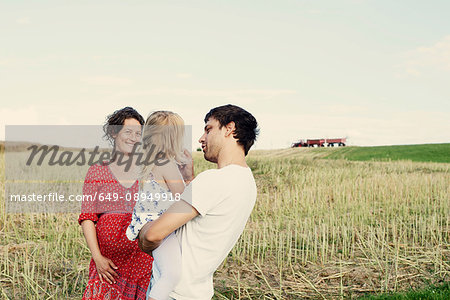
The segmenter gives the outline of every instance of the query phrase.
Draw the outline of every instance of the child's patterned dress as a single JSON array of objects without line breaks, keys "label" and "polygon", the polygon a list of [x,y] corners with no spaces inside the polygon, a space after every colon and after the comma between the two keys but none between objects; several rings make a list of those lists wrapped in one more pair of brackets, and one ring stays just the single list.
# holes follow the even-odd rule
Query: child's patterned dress
[{"label": "child's patterned dress", "polygon": [[134,207],[131,222],[126,231],[126,235],[129,240],[135,240],[143,226],[147,223],[155,220],[165,212],[175,201],[172,197],[172,193],[168,190],[164,188],[156,182],[152,174],[150,179],[146,180],[139,191],[139,197]]}]

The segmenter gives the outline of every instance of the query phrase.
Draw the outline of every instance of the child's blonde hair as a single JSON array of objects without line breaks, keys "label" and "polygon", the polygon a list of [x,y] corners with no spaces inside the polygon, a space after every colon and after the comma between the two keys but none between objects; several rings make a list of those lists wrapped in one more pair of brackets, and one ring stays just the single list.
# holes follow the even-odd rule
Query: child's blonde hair
[{"label": "child's blonde hair", "polygon": [[[164,157],[179,164],[182,163],[184,158],[182,154],[183,148],[183,141],[185,129],[183,119],[176,113],[169,111],[157,111],[150,114],[146,120],[142,137],[142,141],[141,150],[145,159],[147,160],[148,151],[152,151],[148,160],[149,162],[153,162],[158,154],[162,152],[166,156]],[[153,170],[156,164],[152,163],[150,164],[144,164],[144,165],[140,172],[139,181],[142,184],[144,180],[148,179],[152,170]]]}]

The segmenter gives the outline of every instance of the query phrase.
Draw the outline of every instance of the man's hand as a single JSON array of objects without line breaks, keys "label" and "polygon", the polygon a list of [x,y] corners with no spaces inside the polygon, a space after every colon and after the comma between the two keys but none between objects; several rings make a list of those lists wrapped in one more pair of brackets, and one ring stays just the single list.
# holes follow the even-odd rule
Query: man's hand
[{"label": "man's hand", "polygon": [[187,163],[179,166],[180,173],[181,173],[186,184],[186,185],[190,183],[194,178],[194,172],[193,159],[191,153],[186,149],[185,148],[183,153],[186,158]]},{"label": "man's hand", "polygon": [[138,238],[138,244],[140,249],[144,252],[150,255],[152,255],[152,251],[158,247],[162,241],[156,242],[151,241],[146,238],[146,234],[151,226],[151,222],[147,222],[142,228],[139,233]]}]

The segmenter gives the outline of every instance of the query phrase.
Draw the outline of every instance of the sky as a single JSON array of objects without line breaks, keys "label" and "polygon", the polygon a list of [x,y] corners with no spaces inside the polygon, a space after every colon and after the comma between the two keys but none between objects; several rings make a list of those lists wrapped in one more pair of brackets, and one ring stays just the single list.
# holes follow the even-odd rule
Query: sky
[{"label": "sky", "polygon": [[126,106],[132,106],[145,117],[154,110],[171,110],[180,114],[188,125],[192,125],[192,147],[196,148],[198,139],[202,133],[204,115],[213,107],[229,103],[241,106],[253,114],[259,122],[260,135],[254,149],[284,148],[301,138],[324,138],[347,137],[349,145],[361,146],[450,142],[450,2],[445,0],[417,1],[352,0],[278,1],[51,1],[0,1],[0,141],[5,139],[5,125],[101,125],[109,113]]}]

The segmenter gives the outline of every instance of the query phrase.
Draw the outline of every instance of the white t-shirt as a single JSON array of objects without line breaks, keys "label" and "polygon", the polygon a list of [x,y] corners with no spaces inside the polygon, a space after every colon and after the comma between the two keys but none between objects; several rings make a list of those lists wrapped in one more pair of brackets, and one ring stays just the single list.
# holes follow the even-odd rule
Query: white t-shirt
[{"label": "white t-shirt", "polygon": [[256,184],[250,168],[234,165],[229,165],[220,169],[207,170],[198,175],[186,188],[180,198],[192,205],[200,214],[180,228],[176,233],[182,248],[182,262],[181,279],[170,296],[178,300],[192,300],[211,299],[214,293],[213,286],[213,274],[223,261],[236,243],[244,228],[256,201]]}]

